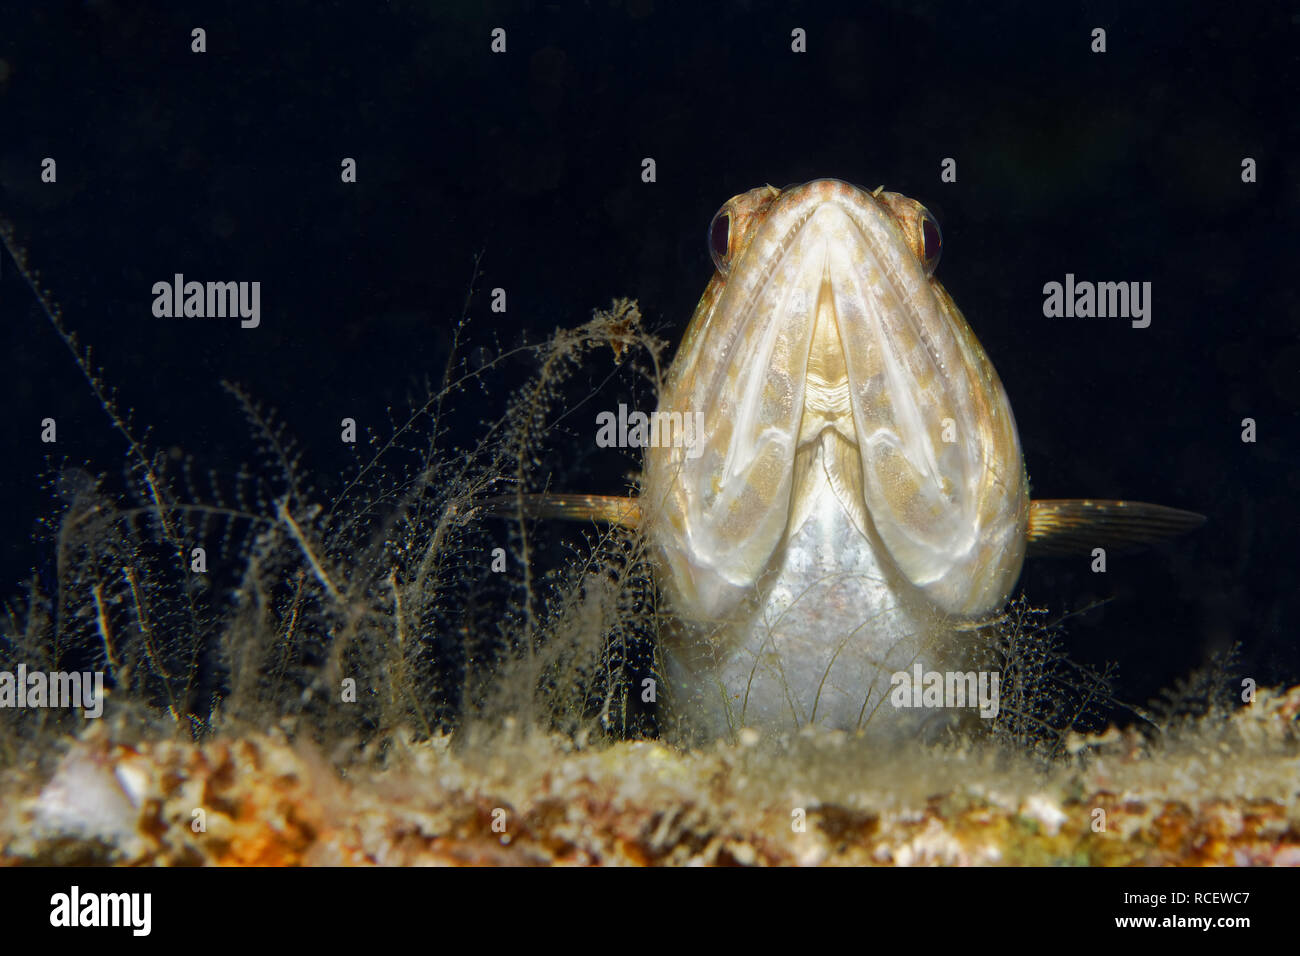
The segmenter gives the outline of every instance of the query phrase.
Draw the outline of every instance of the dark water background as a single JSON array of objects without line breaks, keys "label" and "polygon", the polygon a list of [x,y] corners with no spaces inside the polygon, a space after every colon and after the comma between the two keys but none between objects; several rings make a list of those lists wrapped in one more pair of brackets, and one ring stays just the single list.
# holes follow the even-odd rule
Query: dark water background
[{"label": "dark water background", "polygon": [[[349,461],[337,438],[342,416],[378,430],[421,375],[439,375],[478,253],[484,252],[479,289],[507,288],[509,312],[493,316],[482,293],[472,303],[476,344],[494,348],[578,323],[615,296],[637,297],[650,324],[676,341],[711,273],[704,231],[722,201],[753,186],[831,177],[897,190],[927,203],[945,230],[941,277],[996,364],[1016,412],[1036,497],[1130,497],[1203,511],[1209,523],[1190,538],[1134,556],[1112,556],[1106,576],[1092,575],[1084,561],[1029,564],[1021,584],[1032,600],[1060,611],[1110,597],[1107,607],[1071,622],[1070,651],[1084,662],[1120,661],[1123,696],[1139,703],[1231,641],[1243,645],[1239,672],[1265,683],[1300,680],[1295,591],[1300,373],[1295,277],[1297,244],[1297,20],[1287,5],[1096,5],[1064,14],[983,4],[856,4],[843,11],[760,2],[687,16],[637,1],[549,7],[415,3],[224,5],[22,4],[0,13],[0,203],[58,302],[157,448],[179,447],[221,471],[254,455],[246,424],[218,382],[233,379],[281,414],[326,489]],[[50,449],[38,441],[40,418],[59,420],[58,458],[119,472],[124,448],[8,260],[0,263],[2,497],[0,590],[13,591],[33,567],[32,524],[50,503],[37,481]],[[263,324],[153,318],[151,285],[178,272],[196,280],[261,280]],[[1083,279],[1153,283],[1153,324],[1142,331],[1119,319],[1044,319],[1041,286],[1070,272]],[[629,459],[594,449],[593,430],[573,429],[570,468],[554,484],[576,490],[619,491]],[[486,397],[457,410],[466,436],[493,407]],[[341,157],[357,158],[359,183],[339,183]],[[38,181],[43,156],[57,158],[58,184]],[[489,31],[505,27],[509,52],[491,55]],[[1088,52],[1094,26],[1108,30],[1108,53]],[[207,54],[189,52],[192,27],[207,29]],[[1240,442],[1241,419],[1258,420],[1258,444]],[[957,159],[958,182],[939,182],[941,158]],[[1241,183],[1241,159],[1258,161],[1258,183]],[[807,30],[807,54],[789,51],[793,27]],[[641,182],[642,158],[656,159],[657,183]]]}]

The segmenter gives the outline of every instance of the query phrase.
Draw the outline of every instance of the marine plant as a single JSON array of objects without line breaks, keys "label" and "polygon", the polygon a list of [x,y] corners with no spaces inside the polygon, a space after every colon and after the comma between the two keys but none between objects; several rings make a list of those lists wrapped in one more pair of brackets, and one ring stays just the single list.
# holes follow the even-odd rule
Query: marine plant
[{"label": "marine plant", "polygon": [[[6,602],[0,634],[0,670],[101,670],[106,677],[110,719],[202,737],[224,729],[276,727],[333,746],[346,742],[381,754],[393,735],[432,737],[456,727],[545,726],[576,732],[580,723],[622,734],[647,725],[627,695],[633,671],[652,667],[644,632],[654,601],[636,535],[600,529],[557,544],[528,522],[484,518],[481,500],[542,488],[546,436],[562,413],[572,372],[603,351],[629,380],[653,383],[662,343],[644,330],[635,303],[620,300],[577,327],[473,361],[466,346],[471,300],[455,325],[442,376],[396,417],[388,434],[373,435],[335,491],[325,492],[306,470],[289,426],[242,385],[224,382],[232,413],[243,414],[253,438],[251,462],[220,476],[156,449],[40,281],[7,227],[1,236],[49,330],[60,339],[126,450],[123,479],[52,458],[44,481],[51,507],[38,524],[32,545],[51,560],[35,568],[22,594]],[[76,731],[81,712],[54,708],[0,708],[4,761],[28,759],[52,733]],[[513,396],[463,445],[464,422],[450,423],[451,408],[471,393]],[[535,370],[527,382],[502,384],[521,362]]]}]

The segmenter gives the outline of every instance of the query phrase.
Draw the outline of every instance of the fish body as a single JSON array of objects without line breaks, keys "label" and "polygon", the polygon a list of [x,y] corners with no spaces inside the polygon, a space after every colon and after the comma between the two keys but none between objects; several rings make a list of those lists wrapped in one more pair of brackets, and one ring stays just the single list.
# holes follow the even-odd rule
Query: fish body
[{"label": "fish body", "polygon": [[892,738],[944,725],[951,713],[890,706],[891,676],[959,666],[972,628],[1004,604],[1019,575],[1026,547],[1030,501],[1021,448],[1007,395],[977,339],[932,272],[938,257],[938,227],[920,204],[896,194],[866,191],[836,180],[820,180],[782,191],[766,187],[737,196],[722,208],[711,232],[719,268],[695,313],[661,395],[659,410],[672,415],[702,412],[703,432],[694,448],[664,443],[647,449],[642,500],[664,587],[679,623],[663,641],[663,657],[673,709],[698,733],[713,735],[747,725],[796,728],[810,722]]}]

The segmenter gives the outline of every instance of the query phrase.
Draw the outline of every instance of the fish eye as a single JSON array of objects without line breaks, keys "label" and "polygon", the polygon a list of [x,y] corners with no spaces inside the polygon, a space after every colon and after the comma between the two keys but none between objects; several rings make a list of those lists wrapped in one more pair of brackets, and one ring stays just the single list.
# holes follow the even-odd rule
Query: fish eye
[{"label": "fish eye", "polygon": [[719,272],[725,275],[729,267],[731,220],[729,211],[725,207],[714,216],[708,230],[707,245],[715,266]]},{"label": "fish eye", "polygon": [[922,264],[926,272],[927,276],[932,275],[937,267],[942,251],[942,234],[937,222],[928,211],[923,211],[919,221],[921,237],[919,245],[922,255]]}]

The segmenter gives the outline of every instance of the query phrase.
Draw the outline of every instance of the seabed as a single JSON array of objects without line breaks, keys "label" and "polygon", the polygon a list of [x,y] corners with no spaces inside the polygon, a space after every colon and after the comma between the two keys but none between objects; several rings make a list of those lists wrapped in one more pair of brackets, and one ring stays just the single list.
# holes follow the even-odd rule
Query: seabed
[{"label": "seabed", "polygon": [[812,729],[782,739],[762,739],[751,730],[711,749],[680,751],[650,740],[586,746],[569,738],[506,728],[488,744],[463,745],[449,736],[393,743],[382,762],[344,765],[277,732],[218,736],[203,744],[171,739],[124,744],[105,719],[69,743],[51,775],[11,769],[0,783],[0,864],[191,865],[1071,865],[1085,866],[1300,865],[1300,689],[1299,685],[1285,692],[1266,691],[1225,719],[1202,719],[1155,743],[1133,729],[1069,738],[1069,761],[1046,770],[1019,757],[970,745],[883,754],[849,735]]}]

